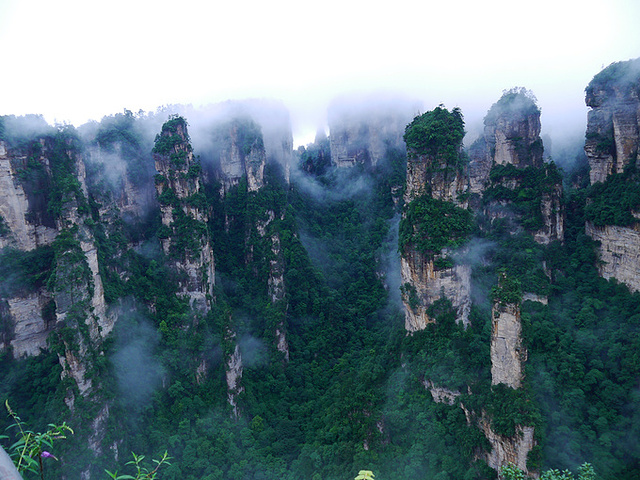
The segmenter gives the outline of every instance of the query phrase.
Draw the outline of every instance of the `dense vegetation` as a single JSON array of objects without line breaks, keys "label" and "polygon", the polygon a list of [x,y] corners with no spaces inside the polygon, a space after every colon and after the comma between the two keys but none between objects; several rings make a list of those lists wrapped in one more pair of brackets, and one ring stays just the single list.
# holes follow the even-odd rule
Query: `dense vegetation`
[{"label": "dense vegetation", "polygon": [[640,180],[636,165],[629,165],[622,174],[611,174],[604,182],[598,182],[590,188],[587,198],[587,205],[585,209],[586,218],[597,226],[614,225],[628,227],[637,224],[637,218],[633,215],[640,211]]},{"label": "dense vegetation", "polygon": [[406,206],[399,233],[400,247],[403,249],[410,244],[431,258],[441,252],[443,248],[455,249],[467,241],[473,228],[473,216],[471,211],[457,206],[450,202],[432,198],[427,194],[412,201]]},{"label": "dense vegetation", "polygon": [[[385,159],[375,168],[333,169],[326,138],[298,152],[302,170],[288,185],[276,164],[266,166],[264,188],[251,193],[244,178],[223,193],[213,171],[216,158],[203,158],[184,174],[203,183],[202,196],[189,200],[210,212],[208,223],[192,226],[175,198],[167,194],[160,204],[176,207],[175,225],[168,232],[155,205],[133,220],[108,207],[119,190],[105,180],[104,163],[87,163],[88,199],[81,196],[71,158],[78,144],[67,130],[54,134],[52,192],[44,197],[43,211],[59,216],[73,205],[80,207],[81,226],[65,230],[53,245],[28,252],[7,249],[1,253],[0,292],[3,298],[41,290],[79,292],[81,304],[93,287],[81,258],[80,235],[94,236],[106,298],[119,317],[115,330],[100,346],[73,334],[79,312],[71,311],[66,324],[42,355],[14,361],[7,349],[0,353],[0,402],[6,399],[35,430],[45,430],[47,422],[68,422],[77,434],[55,444],[61,463],[52,462],[44,478],[77,478],[89,464],[96,479],[133,451],[157,459],[166,449],[173,459],[162,471],[162,479],[349,479],[365,467],[381,478],[486,479],[496,475],[477,455],[491,448],[478,427],[468,422],[460,403],[477,415],[488,413],[498,434],[514,435],[518,425],[535,425],[538,444],[529,458],[531,468],[572,468],[588,460],[602,478],[636,479],[640,455],[631,439],[640,437],[640,399],[637,395],[640,295],[598,276],[595,245],[584,233],[584,221],[624,224],[628,210],[636,209],[635,180],[631,171],[590,188],[566,193],[566,244],[538,245],[529,233],[540,227],[540,200],[561,178],[552,163],[541,169],[494,168],[486,200],[506,200],[523,220],[524,230],[514,233],[501,222],[477,225],[471,211],[424,195],[405,206],[405,219],[399,223],[401,185],[406,159],[401,149],[389,147]],[[398,269],[397,248],[411,243],[429,256],[468,242],[473,260],[473,305],[466,330],[445,298],[432,304],[428,313],[436,322],[410,336],[405,335],[397,283],[390,272]],[[528,355],[523,389],[517,391],[490,383],[491,299],[510,303],[528,292],[548,298],[548,305],[525,300],[522,308],[523,336]],[[216,295],[210,312],[194,312],[177,292],[177,280],[158,241],[173,236],[180,251],[198,248],[191,243],[205,232],[212,240],[216,264]],[[140,187],[154,188],[151,152],[154,139],[145,137],[138,118],[128,112],[101,121],[91,137],[104,154],[117,155]],[[415,120],[405,134],[411,152],[448,157],[458,166],[463,127],[461,113],[440,108]],[[69,376],[62,380],[58,354],[74,343],[79,354],[83,339],[92,380],[100,385],[88,399],[80,395]],[[237,345],[245,361],[240,391],[236,391],[237,417],[228,402],[225,364]],[[232,125],[245,153],[265,147],[257,124],[243,120]],[[268,282],[274,263],[282,268],[286,294],[274,302]],[[459,395],[452,405],[435,402],[426,387],[429,381]],[[87,434],[105,404],[109,411],[102,439],[89,439]],[[156,154],[174,154],[176,128],[157,138]],[[275,347],[276,330],[286,331],[289,357]],[[10,335],[5,301],[1,304],[0,338]],[[19,144],[33,159],[40,158],[32,137]],[[424,141],[417,132],[433,126],[437,134]],[[88,442],[95,441],[103,453],[94,460]],[[46,317],[55,323],[55,304],[48,303]],[[25,182],[42,182],[39,176],[25,171]],[[172,117],[173,127],[187,125],[183,117]],[[74,394],[73,411],[64,401]],[[211,135],[219,140],[226,126]],[[500,188],[515,179],[514,188]]]},{"label": "dense vegetation", "polygon": [[464,122],[461,110],[456,107],[450,113],[444,106],[440,106],[417,117],[406,127],[404,137],[407,146],[407,150],[410,156],[429,155],[448,165],[457,165],[460,159],[462,140],[464,136]]},{"label": "dense vegetation", "polygon": [[587,97],[593,95],[596,91],[601,90],[608,94],[615,94],[614,89],[616,88],[622,91],[628,91],[635,92],[637,96],[640,92],[640,59],[634,59],[628,61],[614,62],[597,74],[593,78],[586,88]]},{"label": "dense vegetation", "polygon": [[531,91],[521,87],[515,87],[508,90],[504,91],[500,99],[492,105],[484,119],[485,125],[489,125],[494,124],[499,117],[505,118],[514,117],[518,117],[532,115],[539,115],[540,111],[535,97]]}]

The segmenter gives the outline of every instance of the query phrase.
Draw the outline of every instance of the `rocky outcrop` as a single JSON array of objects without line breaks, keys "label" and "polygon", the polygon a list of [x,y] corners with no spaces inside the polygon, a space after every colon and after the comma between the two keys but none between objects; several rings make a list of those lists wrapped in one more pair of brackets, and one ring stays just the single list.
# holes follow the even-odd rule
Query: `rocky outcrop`
[{"label": "rocky outcrop", "polygon": [[589,160],[591,184],[604,181],[612,173],[622,173],[627,165],[632,164],[638,165],[640,158],[640,58],[624,62],[614,63],[595,76],[586,89],[586,105],[592,109],[588,112],[588,117],[585,146],[585,152]]},{"label": "rocky outcrop", "polygon": [[208,215],[204,193],[202,189],[200,164],[194,158],[187,130],[186,121],[181,117],[174,117],[164,124],[161,133],[156,140],[153,157],[158,175],[156,181],[156,186],[164,231],[161,235],[162,248],[169,257],[176,276],[180,294],[188,297],[192,308],[201,311],[207,311],[210,307],[215,279],[214,258],[207,227]]},{"label": "rocky outcrop", "polygon": [[405,249],[401,258],[401,272],[402,284],[406,287],[402,287],[402,297],[405,308],[405,329],[410,332],[424,329],[428,323],[432,323],[436,320],[429,317],[427,311],[429,306],[444,296],[451,301],[452,306],[456,311],[456,317],[466,328],[471,305],[470,291],[471,287],[471,267],[467,265],[457,265],[439,270],[433,267],[438,258],[445,258],[448,252],[444,252],[435,259],[430,259],[413,249]]},{"label": "rocky outcrop", "polygon": [[433,399],[437,403],[443,403],[447,404],[451,406],[455,404],[456,399],[461,395],[460,392],[437,386],[431,380],[425,379],[423,382],[423,384],[430,393]]},{"label": "rocky outcrop", "polygon": [[236,343],[233,353],[228,357],[226,365],[226,378],[228,403],[232,406],[233,414],[236,418],[239,416],[239,412],[237,398],[244,390],[244,387],[240,384],[243,372],[243,363],[239,347]]},{"label": "rocky outcrop", "polygon": [[492,315],[492,331],[490,353],[491,351],[491,372],[493,385],[502,383],[514,389],[521,388],[523,376],[523,363],[527,357],[526,349],[522,346],[520,308],[519,303],[506,303],[497,302],[493,304]]},{"label": "rocky outcrop", "polygon": [[599,242],[599,258],[598,269],[601,276],[608,279],[613,278],[620,282],[625,284],[633,291],[640,291],[640,227],[636,226],[632,228],[617,226],[596,227],[590,221],[585,224],[585,232],[593,239]]},{"label": "rocky outcrop", "polygon": [[230,188],[238,184],[242,178],[246,177],[248,191],[254,192],[260,189],[264,184],[264,171],[267,160],[263,137],[260,128],[253,120],[246,118],[239,118],[218,127],[216,137],[219,150],[219,157],[221,189],[221,196],[227,193]]},{"label": "rocky outcrop", "polygon": [[[471,268],[467,265],[454,263],[451,257],[452,251],[451,245],[457,246],[464,243],[468,225],[464,226],[470,218],[465,193],[467,189],[462,152],[462,142],[464,134],[464,123],[460,109],[454,109],[450,112],[441,106],[417,117],[407,126],[404,137],[407,144],[407,167],[403,217],[401,221],[401,288],[405,314],[405,329],[410,332],[420,330],[435,320],[428,315],[429,306],[444,296],[450,301],[456,312],[457,321],[467,326],[471,302],[470,297]],[[437,240],[428,247],[418,247],[426,236]],[[442,217],[458,218],[456,227],[449,225]],[[433,229],[433,224],[438,224],[438,228]]]},{"label": "rocky outcrop", "polygon": [[562,184],[559,182],[549,186],[547,191],[542,192],[541,196],[540,207],[542,222],[542,227],[533,233],[534,239],[538,244],[547,245],[555,241],[564,241],[564,221],[565,217],[564,206],[562,202],[563,194]]},{"label": "rocky outcrop", "polygon": [[383,160],[388,148],[397,148],[404,149],[402,138],[405,127],[412,117],[415,111],[415,106],[405,100],[387,103],[365,99],[337,102],[332,105],[329,111],[330,147],[332,165],[339,167],[351,167],[358,164],[374,168]]},{"label": "rocky outcrop", "polygon": [[32,159],[28,159],[28,152],[18,150],[12,151],[5,142],[0,141],[0,214],[9,232],[0,236],[0,249],[9,246],[23,250],[32,250],[36,247],[51,244],[57,234],[56,224],[46,215],[46,205],[44,205],[45,211],[42,211],[41,198],[37,195],[28,196],[25,190],[25,185],[28,181],[27,162],[31,161],[31,165],[45,173],[38,179],[43,181],[50,173],[48,166],[48,160],[42,153],[42,148],[45,143],[44,139],[37,143],[40,147],[37,152],[32,153]]},{"label": "rocky outcrop", "polygon": [[274,308],[274,312],[278,312],[279,316],[275,330],[275,339],[276,349],[283,354],[285,361],[289,361],[289,347],[286,332],[286,313],[288,308],[288,304],[285,296],[284,269],[284,260],[281,247],[280,235],[277,232],[270,236],[271,244],[271,250],[273,257],[269,260],[268,295]]},{"label": "rocky outcrop", "polygon": [[515,436],[507,436],[496,434],[492,428],[490,419],[483,415],[478,421],[479,426],[492,447],[490,452],[483,456],[489,467],[500,472],[500,468],[509,464],[513,464],[526,473],[529,473],[527,466],[527,457],[529,453],[536,444],[534,437],[534,427],[528,426],[517,426]]},{"label": "rocky outcrop", "polygon": [[540,111],[532,94],[524,89],[515,88],[505,92],[499,100],[491,107],[484,120],[484,137],[494,165],[513,165],[520,169],[528,167],[540,168],[543,163],[543,145],[540,136],[541,127],[540,118]]},{"label": "rocky outcrop", "polygon": [[[554,164],[544,164],[543,159],[543,144],[540,134],[540,111],[532,94],[524,89],[513,89],[508,91],[491,107],[484,120],[485,125],[483,137],[474,142],[469,151],[469,193],[473,196],[472,205],[474,209],[481,210],[491,224],[498,220],[505,225],[511,234],[516,234],[524,230],[530,232],[538,243],[545,245],[555,241],[564,241],[564,214],[562,180]],[[478,201],[478,195],[482,195],[482,201]]]},{"label": "rocky outcrop", "polygon": [[468,151],[469,159],[469,164],[467,168],[469,185],[468,192],[472,195],[481,195],[487,185],[491,168],[494,162],[491,150],[488,145],[486,136],[481,136],[470,146]]},{"label": "rocky outcrop", "polygon": [[465,170],[443,164],[440,160],[430,155],[409,155],[407,161],[407,173],[404,202],[408,203],[423,195],[429,195],[433,198],[449,202],[465,207],[467,204],[465,196],[468,187],[466,174]]},{"label": "rocky outcrop", "polygon": [[14,358],[20,358],[24,356],[34,356],[39,354],[42,349],[48,349],[47,338],[55,326],[55,319],[47,317],[45,313],[51,301],[50,297],[42,292],[34,292],[21,297],[16,297],[7,299],[6,311],[12,330],[10,344],[12,348]]}]

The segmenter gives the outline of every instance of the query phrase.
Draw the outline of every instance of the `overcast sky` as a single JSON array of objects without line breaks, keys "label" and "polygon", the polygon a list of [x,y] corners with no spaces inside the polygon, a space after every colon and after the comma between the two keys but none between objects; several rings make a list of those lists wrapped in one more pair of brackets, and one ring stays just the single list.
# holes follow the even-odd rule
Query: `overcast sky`
[{"label": "overcast sky", "polygon": [[311,3],[300,0],[178,0],[166,1],[106,0],[0,0],[0,114],[42,113],[48,121],[77,124],[124,110],[154,110],[160,105],[186,103],[197,105],[232,99],[263,97],[281,99],[291,111],[296,143],[309,140],[316,128],[325,121],[327,104],[340,93],[395,92],[421,101],[426,111],[443,102],[447,107],[461,106],[470,131],[507,87],[522,86],[534,91],[542,111],[543,130],[553,134],[565,130],[585,130],[584,88],[593,76],[610,63],[640,56],[640,0],[441,0],[437,2],[413,0],[372,1],[326,0]]}]

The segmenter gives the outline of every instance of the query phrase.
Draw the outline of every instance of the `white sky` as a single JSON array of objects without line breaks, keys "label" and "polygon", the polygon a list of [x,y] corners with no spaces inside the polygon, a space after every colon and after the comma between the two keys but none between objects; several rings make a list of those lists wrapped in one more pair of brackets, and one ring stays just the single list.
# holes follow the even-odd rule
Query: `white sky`
[{"label": "white sky", "polygon": [[448,107],[461,106],[470,131],[507,87],[523,86],[535,92],[542,110],[543,130],[557,135],[561,131],[585,130],[584,88],[593,76],[610,63],[640,56],[640,0],[438,0],[396,0],[384,2],[353,0],[326,0],[312,4],[301,0],[153,0],[0,0],[0,114],[42,113],[48,121],[80,123],[124,110],[155,110],[159,105],[181,103],[203,104],[234,98],[265,97],[281,99],[292,113],[296,143],[310,141],[318,125],[324,121],[327,104],[340,93],[392,91],[420,100],[428,110],[443,102]]}]

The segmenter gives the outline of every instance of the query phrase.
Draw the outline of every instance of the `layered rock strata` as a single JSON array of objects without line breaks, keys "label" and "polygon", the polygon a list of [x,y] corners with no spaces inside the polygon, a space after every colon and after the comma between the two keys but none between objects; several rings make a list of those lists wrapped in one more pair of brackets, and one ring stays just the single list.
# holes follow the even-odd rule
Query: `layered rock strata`
[{"label": "layered rock strata", "polygon": [[158,172],[156,187],[164,231],[161,242],[164,252],[169,256],[175,272],[180,294],[189,298],[190,305],[197,310],[206,311],[210,308],[215,278],[214,258],[206,224],[208,217],[201,181],[201,166],[194,158],[188,135],[186,123],[180,116],[165,123],[154,149],[154,161]]},{"label": "layered rock strata", "polygon": [[585,152],[589,160],[591,184],[604,181],[612,173],[622,173],[627,165],[637,165],[640,160],[640,58],[626,62],[614,63],[595,76],[586,89],[586,103],[589,108],[585,146]]},{"label": "layered rock strata", "polygon": [[599,242],[600,261],[598,267],[600,275],[605,278],[614,278],[618,281],[625,284],[633,291],[640,291],[640,227],[631,228],[611,225],[598,228],[588,221],[585,226],[585,233],[595,240]]}]

